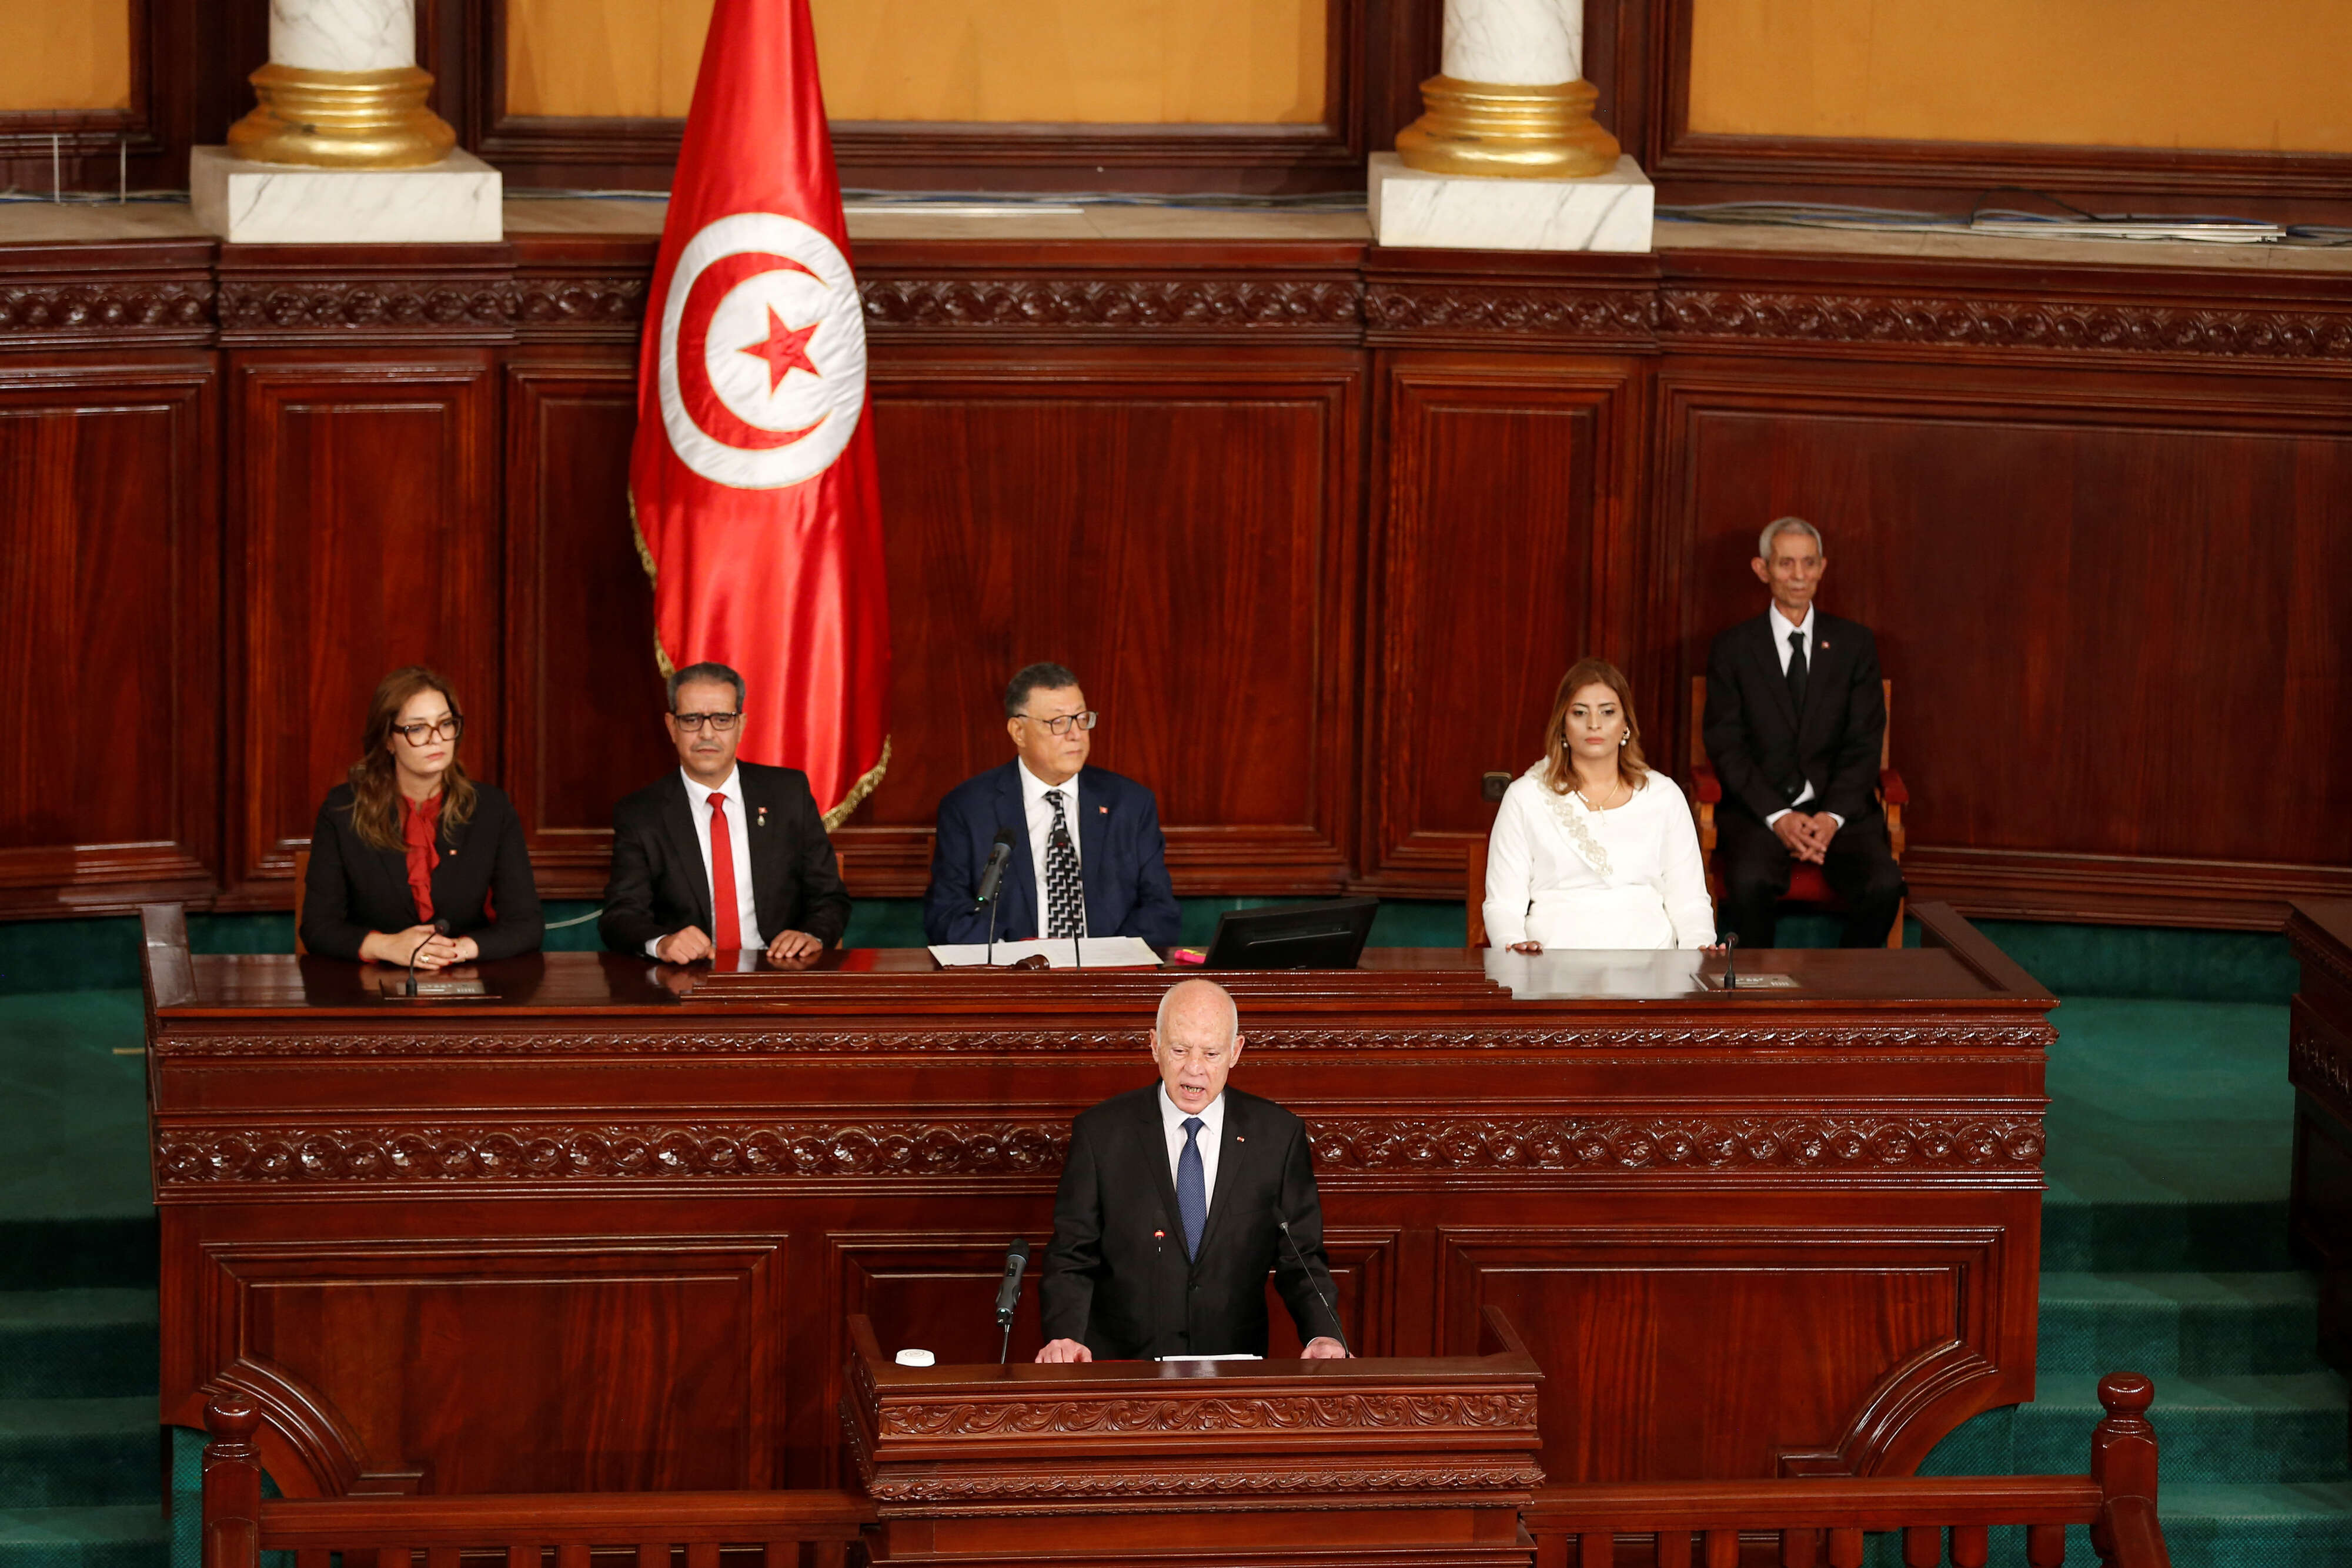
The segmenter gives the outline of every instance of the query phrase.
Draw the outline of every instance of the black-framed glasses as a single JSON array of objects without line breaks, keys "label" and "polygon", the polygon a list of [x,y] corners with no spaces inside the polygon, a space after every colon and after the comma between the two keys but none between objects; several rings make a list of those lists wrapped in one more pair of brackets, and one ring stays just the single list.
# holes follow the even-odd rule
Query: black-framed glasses
[{"label": "black-framed glasses", "polygon": [[1024,714],[1017,716],[1031,722],[1040,724],[1055,737],[1066,736],[1074,724],[1080,731],[1089,731],[1097,726],[1099,716],[1096,710],[1087,710],[1077,714],[1048,717],[1041,717]]},{"label": "black-framed glasses", "polygon": [[698,713],[675,712],[672,716],[680,727],[690,733],[699,734],[707,724],[713,732],[723,734],[734,730],[741,716],[740,711]]},{"label": "black-framed glasses", "polygon": [[436,722],[392,726],[392,732],[401,737],[411,746],[420,747],[430,743],[456,741],[462,735],[464,725],[462,716],[451,714]]}]

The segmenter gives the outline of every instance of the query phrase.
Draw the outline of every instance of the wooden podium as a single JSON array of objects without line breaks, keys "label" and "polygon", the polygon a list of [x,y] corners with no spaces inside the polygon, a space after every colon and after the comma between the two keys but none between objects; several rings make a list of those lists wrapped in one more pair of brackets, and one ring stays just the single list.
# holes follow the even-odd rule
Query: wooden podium
[{"label": "wooden podium", "polygon": [[1498,1307],[1485,1309],[1481,1356],[901,1367],[880,1349],[869,1319],[855,1315],[841,1415],[856,1481],[873,1500],[879,1522],[866,1531],[874,1563],[1105,1563],[1213,1552],[1219,1562],[1270,1564],[1307,1557],[1319,1564],[1444,1563],[1454,1568],[1526,1568],[1531,1559],[1518,1515],[1544,1478],[1538,1463],[1538,1366]]}]

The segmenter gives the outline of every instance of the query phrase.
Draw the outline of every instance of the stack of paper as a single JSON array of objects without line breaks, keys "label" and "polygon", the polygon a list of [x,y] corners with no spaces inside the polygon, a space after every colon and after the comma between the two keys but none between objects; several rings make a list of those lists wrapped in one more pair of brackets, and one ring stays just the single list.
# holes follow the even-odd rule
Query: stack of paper
[{"label": "stack of paper", "polygon": [[[993,946],[992,961],[1001,967],[1034,955],[1043,955],[1053,968],[1112,968],[1159,967],[1161,960],[1150,946],[1137,937],[1117,936],[996,942]],[[986,966],[992,962],[992,950],[987,945],[933,945],[929,951],[943,967]]]}]

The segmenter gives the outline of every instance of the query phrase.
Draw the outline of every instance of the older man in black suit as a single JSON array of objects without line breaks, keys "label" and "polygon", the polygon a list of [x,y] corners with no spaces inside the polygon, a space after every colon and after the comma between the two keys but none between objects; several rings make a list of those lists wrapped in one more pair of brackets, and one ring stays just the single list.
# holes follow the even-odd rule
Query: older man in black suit
[{"label": "older man in black suit", "polygon": [[607,947],[677,965],[762,951],[770,964],[805,968],[842,938],[851,905],[806,775],[797,768],[737,763],[746,692],[741,675],[727,665],[704,662],[677,671],[670,677],[666,724],[681,768],[622,800],[614,810],[612,868],[598,927]]},{"label": "older man in black suit", "polygon": [[1726,795],[1717,817],[1717,864],[1728,921],[1744,946],[1769,947],[1775,944],[1778,908],[1797,862],[1816,864],[1847,907],[1841,946],[1865,948],[1884,944],[1905,891],[1876,793],[1886,713],[1874,639],[1866,626],[1818,612],[1813,602],[1826,563],[1820,531],[1802,518],[1784,516],[1764,528],[1752,569],[1772,595],[1765,614],[1722,632],[1710,649],[1703,731],[1705,747]]},{"label": "older man in black suit", "polygon": [[1150,1040],[1160,1082],[1100,1103],[1077,1116],[1056,1200],[1055,1231],[1040,1287],[1045,1343],[1038,1362],[1265,1353],[1269,1341],[1265,1283],[1272,1272],[1309,1359],[1347,1355],[1323,1246],[1319,1206],[1304,1124],[1278,1104],[1225,1086],[1244,1045],[1234,998],[1214,982],[1190,978],[1164,994]]}]

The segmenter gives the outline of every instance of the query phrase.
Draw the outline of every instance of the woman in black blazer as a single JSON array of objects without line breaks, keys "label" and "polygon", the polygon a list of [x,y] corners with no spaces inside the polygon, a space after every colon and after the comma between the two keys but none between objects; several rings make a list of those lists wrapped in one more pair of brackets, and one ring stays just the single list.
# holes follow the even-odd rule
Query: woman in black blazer
[{"label": "woman in black blazer", "polygon": [[301,925],[301,939],[311,953],[425,969],[533,951],[542,939],[544,925],[518,815],[504,792],[468,779],[456,754],[465,721],[447,683],[425,666],[409,666],[384,677],[371,704],[360,759],[322,804],[314,831]]}]

